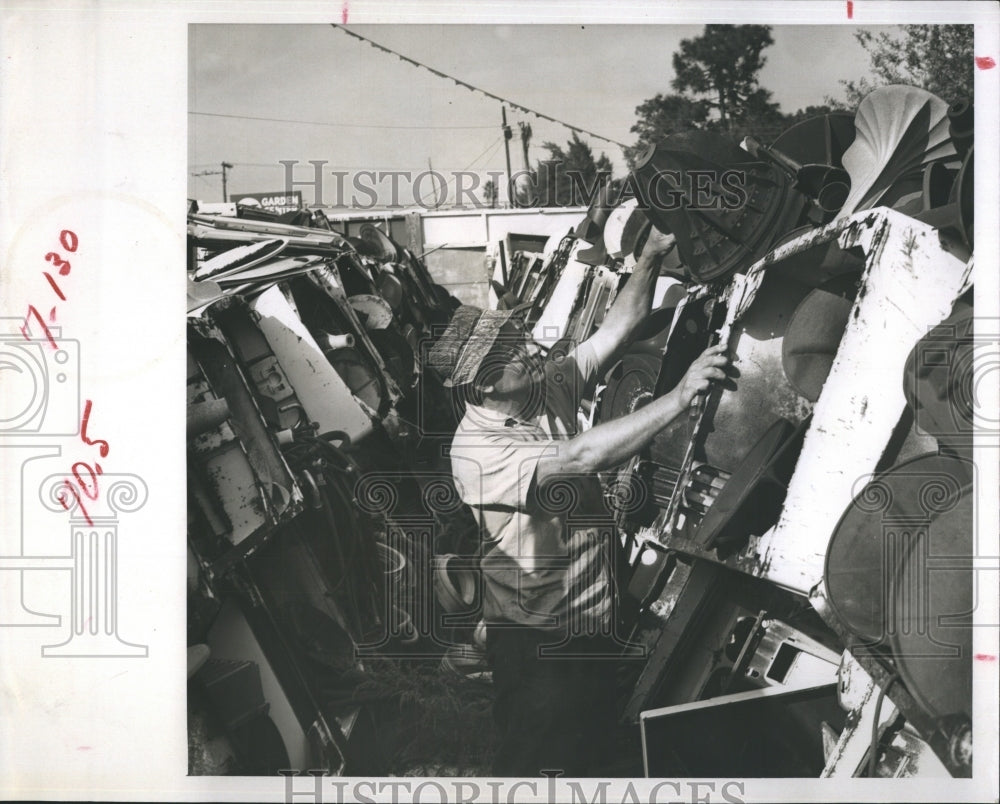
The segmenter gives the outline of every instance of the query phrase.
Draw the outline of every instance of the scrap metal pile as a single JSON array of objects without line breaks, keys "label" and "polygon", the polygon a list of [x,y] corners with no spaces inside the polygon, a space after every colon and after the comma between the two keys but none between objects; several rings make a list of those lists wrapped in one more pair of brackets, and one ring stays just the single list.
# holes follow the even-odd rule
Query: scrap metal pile
[{"label": "scrap metal pile", "polygon": [[[491,287],[498,307],[526,305],[535,339],[555,356],[590,336],[601,324],[654,226],[675,240],[662,265],[653,309],[638,338],[579,412],[584,427],[623,416],[674,387],[695,357],[712,342],[727,343],[736,374],[627,464],[604,476],[610,508],[631,559],[621,584],[627,634],[649,657],[632,681],[623,717],[642,725],[647,773],[657,776],[908,774],[934,763],[956,777],[971,774],[971,628],[959,620],[973,608],[972,438],[973,154],[971,108],[908,86],[873,91],[854,114],[834,112],[798,123],[768,145],[700,130],[673,135],[641,155],[629,177],[630,201],[600,195],[575,230],[551,237],[541,253],[500,249]],[[421,259],[370,225],[352,239],[334,232],[322,213],[299,212],[287,221],[244,210],[236,217],[193,211],[188,216],[189,633],[209,650],[194,654],[190,671],[213,702],[240,701],[220,716],[247,766],[359,771],[348,760],[360,710],[345,704],[363,666],[358,646],[398,648],[424,638],[437,610],[464,613],[469,642],[476,623],[476,540],[440,455],[456,424],[449,394],[421,369],[420,350],[459,302],[433,281]],[[762,716],[744,717],[722,756],[671,724],[677,707],[708,700],[741,706],[762,690],[817,697]],[[935,556],[949,556],[929,590],[922,579]],[[284,746],[266,757],[253,756],[252,745]],[[758,730],[774,716],[773,740]]]},{"label": "scrap metal pile", "polygon": [[[454,431],[444,390],[422,371],[418,344],[448,319],[458,302],[431,278],[420,259],[373,226],[363,226],[357,239],[336,234],[319,213],[295,225],[249,210],[250,217],[190,213],[189,220],[187,401],[188,405],[189,623],[197,722],[221,724],[232,748],[224,753],[230,772],[265,772],[290,767],[364,771],[364,765],[348,765],[349,738],[359,739],[361,708],[352,702],[365,652],[398,649],[418,639],[411,612],[429,603],[417,577],[430,565],[434,542],[450,535],[429,514],[422,495],[433,470],[418,480],[411,468],[440,452],[435,435]],[[214,742],[199,732],[200,768],[217,768],[223,760],[210,754]],[[406,532],[391,523],[390,515],[408,520]],[[413,516],[425,516],[415,534]],[[446,522],[454,528],[461,511]]]},{"label": "scrap metal pile", "polygon": [[[632,636],[652,652],[626,707],[626,716],[646,723],[653,707],[777,685],[792,689],[786,669],[770,674],[764,636],[789,627],[758,607],[771,589],[810,604],[823,619],[812,635],[824,635],[836,651],[807,650],[808,634],[791,628],[797,655],[826,656],[826,681],[839,677],[870,678],[870,691],[840,707],[853,713],[842,729],[828,730],[807,775],[873,773],[859,758],[887,757],[904,723],[918,732],[953,776],[971,773],[973,546],[972,496],[973,368],[973,108],[963,101],[950,105],[917,87],[889,86],[869,94],[856,112],[818,116],[791,127],[768,146],[699,130],[673,135],[640,155],[629,179],[633,200],[616,207],[600,196],[579,226],[541,256],[513,254],[493,278],[499,306],[530,303],[535,338],[559,352],[593,333],[634,264],[650,225],[675,239],[662,267],[654,310],[640,336],[583,410],[585,424],[615,419],[672,389],[696,355],[713,342],[728,343],[736,376],[715,389],[693,414],[659,434],[650,448],[604,479],[617,519],[633,557],[625,603],[633,608]],[[685,681],[678,654],[693,647],[687,628],[714,577],[760,579],[713,641],[702,638],[706,670]],[[698,763],[693,748],[687,761],[659,769],[668,775],[739,775],[748,768]],[[894,715],[870,712],[878,688],[886,690]],[[880,717],[878,743],[868,746],[872,718]]]}]

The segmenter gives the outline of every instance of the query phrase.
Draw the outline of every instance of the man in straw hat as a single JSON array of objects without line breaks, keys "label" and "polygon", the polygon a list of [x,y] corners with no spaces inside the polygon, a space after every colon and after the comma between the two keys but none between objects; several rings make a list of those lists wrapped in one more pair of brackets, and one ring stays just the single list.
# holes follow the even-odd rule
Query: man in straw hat
[{"label": "man in straw hat", "polygon": [[527,776],[554,769],[569,776],[596,775],[613,750],[608,741],[615,728],[615,658],[622,654],[612,629],[612,573],[609,564],[617,549],[596,472],[617,466],[644,448],[716,381],[725,379],[728,360],[720,347],[711,347],[695,360],[675,389],[632,413],[581,432],[576,425],[580,401],[623,352],[650,311],[660,258],[674,242],[654,230],[629,279],[596,334],[568,351],[553,349],[546,360],[523,323],[523,310],[485,311],[469,306],[458,307],[443,335],[428,352],[427,363],[448,386],[464,392],[468,407],[452,442],[452,471],[460,496],[470,505],[482,530],[483,550],[481,564],[484,618],[487,624],[487,648],[496,694],[494,713],[501,735],[493,770],[498,776]]}]

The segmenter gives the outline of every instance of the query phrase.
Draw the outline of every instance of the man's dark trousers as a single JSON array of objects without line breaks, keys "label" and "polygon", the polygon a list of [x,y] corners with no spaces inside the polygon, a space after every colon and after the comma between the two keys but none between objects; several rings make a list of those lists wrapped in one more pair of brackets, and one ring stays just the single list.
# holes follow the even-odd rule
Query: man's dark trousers
[{"label": "man's dark trousers", "polygon": [[608,637],[577,636],[567,639],[558,632],[511,625],[489,627],[487,631],[487,652],[492,670],[495,692],[494,715],[500,734],[500,745],[493,767],[495,776],[538,776],[544,771],[558,771],[569,778],[600,775],[598,769],[612,759],[616,721],[616,669],[619,663],[620,648]]}]

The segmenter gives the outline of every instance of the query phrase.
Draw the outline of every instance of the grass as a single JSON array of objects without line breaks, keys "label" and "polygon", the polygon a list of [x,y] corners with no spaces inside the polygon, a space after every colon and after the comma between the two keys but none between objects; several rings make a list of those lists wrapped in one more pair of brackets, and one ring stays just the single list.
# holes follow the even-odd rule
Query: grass
[{"label": "grass", "polygon": [[492,713],[493,690],[490,684],[466,679],[440,669],[439,659],[407,658],[380,658],[366,661],[365,678],[356,688],[356,697],[371,706],[378,728],[377,738],[388,773],[392,775],[488,776],[497,741]]}]

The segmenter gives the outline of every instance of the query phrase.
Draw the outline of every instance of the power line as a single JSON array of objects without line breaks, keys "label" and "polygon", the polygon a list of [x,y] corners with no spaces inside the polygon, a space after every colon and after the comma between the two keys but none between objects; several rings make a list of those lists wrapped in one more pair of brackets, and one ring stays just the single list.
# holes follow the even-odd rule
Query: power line
[{"label": "power line", "polygon": [[[435,172],[450,172],[454,174],[451,179],[445,182],[443,189],[445,190],[457,180],[457,173],[470,171],[475,165],[484,159],[488,163],[503,141],[502,135],[488,144],[484,150],[457,172],[454,168],[438,167]],[[370,170],[377,172],[404,172],[411,169],[382,167],[367,165],[352,166],[348,165],[324,165],[328,168],[356,168]],[[252,167],[285,168],[282,163],[252,163],[235,162],[226,164],[243,167]],[[220,175],[221,171],[203,171],[198,173],[192,172],[188,175],[199,179],[207,184],[211,184],[205,177],[211,175]],[[190,165],[189,168],[219,164],[214,162]],[[423,204],[424,194],[416,201]],[[476,168],[476,172],[483,172],[486,168]],[[432,191],[436,196],[439,188],[435,187]]]},{"label": "power line", "polygon": [[[399,172],[418,172],[424,169],[422,167],[396,166],[380,166],[369,164],[359,165],[338,165],[326,164],[322,165],[323,170],[332,169],[372,170],[378,172],[388,172],[392,171]],[[241,166],[262,167],[275,167],[284,168],[284,164],[276,163],[273,165],[267,165],[263,163],[234,163]],[[444,171],[467,170],[468,167],[457,168],[454,166],[442,166],[434,168],[439,171]],[[303,162],[302,165],[305,168],[309,166],[309,162]]]},{"label": "power line", "polygon": [[234,119],[239,119],[266,122],[274,122],[290,124],[309,125],[339,128],[353,128],[423,130],[473,130],[494,129],[496,126],[432,126],[410,125],[384,125],[374,124],[336,123],[256,116],[222,113],[217,113],[198,111],[189,111],[188,115]]},{"label": "power line", "polygon": [[[464,172],[468,170],[485,156],[487,163],[498,149],[503,137],[501,136],[492,143],[460,172]],[[447,187],[455,183],[457,179],[457,174],[445,183],[443,190],[447,191]],[[419,204],[423,205],[426,194],[422,194],[417,200]],[[437,198],[437,188],[433,188],[432,191]]]},{"label": "power line", "polygon": [[189,174],[203,182],[214,190],[215,189],[214,183],[211,182],[201,174]]},{"label": "power line", "polygon": [[[361,165],[349,165],[323,164],[323,169],[332,169],[372,170],[378,172],[419,172],[422,168],[379,166],[368,163]],[[267,163],[255,163],[233,162],[234,166],[245,167],[274,168],[285,170],[285,166],[281,162]],[[472,164],[459,168],[452,166],[446,166],[436,167],[435,170],[442,171],[468,170]],[[499,144],[500,137],[488,147]],[[302,167],[307,167],[310,162],[304,162]],[[192,165],[188,167],[199,167],[202,165]],[[479,161],[480,156],[472,162]],[[219,164],[217,163],[205,163],[209,164]]]},{"label": "power line", "polygon": [[602,141],[617,145],[623,149],[628,148],[625,144],[570,124],[519,104],[470,84],[379,44],[341,25],[330,23],[332,27],[366,43],[377,49],[395,56],[406,62],[430,72],[438,77],[453,81],[455,84],[510,106],[521,111],[563,126],[572,131],[581,133]]},{"label": "power line", "polygon": [[486,155],[486,151],[491,151],[487,157],[487,161],[488,161],[504,137],[499,137],[492,143],[478,156],[469,163],[463,170],[468,170]]}]

